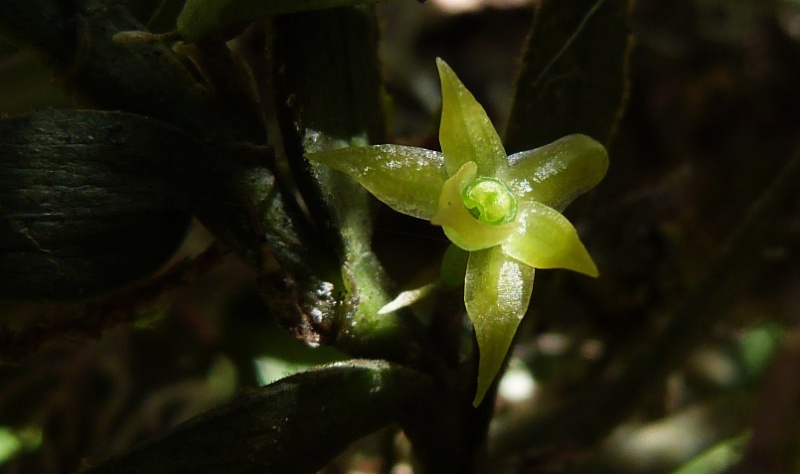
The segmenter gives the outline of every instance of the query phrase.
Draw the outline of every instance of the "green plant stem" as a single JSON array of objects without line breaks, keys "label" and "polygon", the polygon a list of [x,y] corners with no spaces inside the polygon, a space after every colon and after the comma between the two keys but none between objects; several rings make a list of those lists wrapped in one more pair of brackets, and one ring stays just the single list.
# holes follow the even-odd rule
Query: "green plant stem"
[{"label": "green plant stem", "polygon": [[383,142],[386,135],[377,50],[377,21],[372,9],[344,8],[279,16],[273,20],[275,35],[273,49],[275,101],[287,160],[318,234],[325,240],[330,257],[339,260],[339,276],[331,276],[331,282],[342,299],[336,310],[322,312],[338,329],[335,344],[339,349],[354,356],[380,358],[415,365],[426,356],[424,331],[406,310],[380,316],[377,311],[393,299],[393,287],[371,249],[371,208],[374,203],[363,188],[344,174],[320,165],[311,165],[304,158],[304,153],[334,148]]},{"label": "green plant stem", "polygon": [[492,456],[499,459],[526,450],[561,442],[575,442],[587,446],[599,440],[621,421],[625,419],[666,375],[689,354],[691,348],[724,314],[725,298],[736,281],[737,272],[758,253],[757,249],[771,228],[770,224],[786,202],[797,195],[800,178],[800,153],[796,153],[786,166],[747,211],[740,223],[727,240],[699,285],[692,291],[656,341],[632,359],[632,363],[621,376],[609,382],[590,381],[586,387],[593,387],[587,396],[579,396],[554,412],[539,418],[526,420],[496,433],[493,439]]}]

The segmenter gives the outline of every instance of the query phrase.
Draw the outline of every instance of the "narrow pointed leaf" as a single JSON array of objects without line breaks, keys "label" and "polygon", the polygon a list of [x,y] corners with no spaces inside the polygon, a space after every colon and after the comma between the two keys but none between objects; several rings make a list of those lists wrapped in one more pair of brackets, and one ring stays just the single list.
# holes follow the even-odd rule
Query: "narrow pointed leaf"
[{"label": "narrow pointed leaf", "polygon": [[473,161],[478,165],[478,176],[495,176],[496,172],[507,167],[507,156],[499,136],[483,108],[466,88],[453,71],[442,59],[436,59],[442,87],[442,112],[439,137],[449,176],[454,175],[466,162]]},{"label": "narrow pointed leaf", "polygon": [[503,244],[503,251],[508,255],[528,265],[538,268],[564,268],[595,277],[599,274],[596,266],[588,252],[580,240],[576,230],[568,220],[557,211],[543,204],[536,202],[527,202],[522,205],[518,228]]},{"label": "narrow pointed leaf", "polygon": [[627,63],[632,42],[628,20],[629,0],[540,0],[534,23],[523,58],[507,129],[504,137],[507,148],[512,153],[541,146],[571,133],[584,133],[608,144],[626,99]]},{"label": "narrow pointed leaf", "polygon": [[514,223],[502,225],[492,225],[484,223],[475,218],[464,206],[461,191],[475,178],[476,166],[474,162],[469,162],[464,164],[456,174],[445,182],[439,201],[439,210],[431,220],[432,224],[442,226],[446,235],[454,244],[467,251],[479,250],[498,245],[506,239],[512,232],[514,228]]},{"label": "narrow pointed leaf", "polygon": [[535,273],[533,268],[505,255],[499,246],[488,249],[472,252],[469,259],[465,283],[465,304],[476,333],[480,355],[477,390],[473,405],[478,407],[496,376],[510,347],[517,329],[528,307]]},{"label": "narrow pointed leaf", "polygon": [[285,378],[259,390],[252,390],[227,404],[191,419],[175,427],[160,437],[83,472],[90,474],[125,473],[129,474],[284,473],[302,474],[318,472],[334,457],[355,440],[392,423],[403,423],[412,409],[423,401],[431,388],[430,378],[413,370],[381,361],[367,360],[354,360],[321,367]]},{"label": "narrow pointed leaf", "polygon": [[509,157],[510,168],[504,178],[506,183],[518,197],[527,200],[534,200],[560,211],[567,207],[573,200],[596,185],[605,175],[608,165],[608,155],[602,144],[585,135],[573,134],[542,147],[514,154]]},{"label": "narrow pointed leaf", "polygon": [[378,199],[399,212],[423,219],[430,220],[437,211],[439,197],[447,177],[442,154],[434,151],[415,147],[392,145],[378,145],[374,146],[353,147],[308,154],[308,158],[349,174]]}]

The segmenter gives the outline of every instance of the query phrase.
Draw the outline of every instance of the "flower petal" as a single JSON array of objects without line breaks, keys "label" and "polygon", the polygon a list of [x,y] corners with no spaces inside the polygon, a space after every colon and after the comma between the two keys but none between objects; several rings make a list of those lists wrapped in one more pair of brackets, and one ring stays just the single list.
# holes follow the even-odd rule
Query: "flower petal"
[{"label": "flower petal", "polygon": [[599,274],[596,266],[588,252],[580,240],[576,230],[570,222],[556,210],[537,202],[523,202],[520,207],[519,224],[516,230],[502,245],[503,251],[508,255],[530,266],[537,268],[564,268],[595,277]]},{"label": "flower petal", "polygon": [[447,177],[442,154],[434,151],[415,147],[392,145],[377,145],[375,146],[354,147],[307,154],[308,159],[321,163],[350,175],[378,199],[397,211],[415,217],[428,220],[438,211],[438,200]]},{"label": "flower petal", "polygon": [[505,174],[500,176],[514,193],[521,198],[540,202],[560,211],[577,197],[595,186],[604,176],[608,167],[608,155],[603,145],[586,135],[574,134],[565,137],[543,147],[514,154],[509,157],[510,167]]},{"label": "flower petal", "polygon": [[446,235],[454,244],[463,249],[469,251],[479,250],[498,245],[509,237],[517,224],[511,223],[500,225],[495,225],[484,223],[475,218],[464,205],[462,194],[464,188],[476,178],[477,165],[473,162],[467,162],[452,177],[447,180],[442,188],[439,200],[439,210],[431,219],[432,224],[442,226]]},{"label": "flower petal", "polygon": [[507,168],[507,156],[499,136],[483,108],[466,88],[453,71],[442,59],[436,58],[442,87],[442,111],[439,135],[439,140],[444,154],[448,175],[452,176],[466,163],[473,160],[478,166],[478,176],[494,177],[498,170]]},{"label": "flower petal", "polygon": [[488,249],[470,253],[465,283],[465,304],[476,333],[480,354],[477,390],[473,405],[478,406],[484,397],[500,369],[513,340],[516,330],[528,307],[534,278],[534,269],[505,255],[499,247]]}]

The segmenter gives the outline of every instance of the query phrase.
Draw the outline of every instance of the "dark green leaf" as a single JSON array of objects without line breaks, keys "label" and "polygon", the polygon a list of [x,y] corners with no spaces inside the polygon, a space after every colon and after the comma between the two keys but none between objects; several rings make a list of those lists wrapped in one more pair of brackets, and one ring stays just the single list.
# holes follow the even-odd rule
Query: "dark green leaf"
[{"label": "dark green leaf", "polygon": [[201,144],[178,130],[161,122],[126,113],[70,110],[54,110],[0,121],[0,269],[0,298],[75,299],[112,289],[141,278],[164,264],[184,237],[190,214],[198,199],[203,175],[211,160]]},{"label": "dark green leaf", "polygon": [[[255,169],[238,180],[228,168],[242,162],[264,162],[263,153],[254,160],[247,142],[258,143],[263,139],[262,123],[252,107],[242,106],[242,97],[227,94],[236,78],[224,76],[230,68],[225,63],[236,63],[230,58],[225,58],[221,47],[212,47],[211,58],[202,58],[214,68],[212,75],[222,99],[214,102],[214,96],[201,88],[178,57],[165,44],[123,44],[113,40],[114,35],[122,31],[146,29],[118,2],[111,0],[83,0],[77,3],[52,0],[9,0],[0,2],[0,33],[21,46],[31,46],[41,53],[61,78],[61,83],[75,88],[82,97],[101,107],[138,113],[171,123],[195,136],[218,143],[244,142],[242,147],[229,147],[215,157],[221,171],[230,181],[222,188],[205,187],[203,204],[196,209],[199,219],[215,234],[256,269],[261,269],[263,257],[256,227],[260,226],[266,241],[280,261],[297,263],[310,253],[319,256],[319,252],[305,251],[314,247],[297,216],[301,215],[278,188],[270,172],[264,168]],[[215,171],[208,170],[209,178],[220,178]],[[254,215],[253,206],[263,210],[261,215]]]},{"label": "dark green leaf", "polygon": [[283,379],[260,390],[244,394],[233,402],[183,423],[157,439],[85,472],[91,474],[268,473],[314,473],[323,467],[337,454],[355,440],[391,423],[403,423],[418,404],[425,399],[431,383],[428,377],[412,370],[379,361],[354,360],[349,362],[330,365]]},{"label": "dark green leaf", "polygon": [[573,133],[583,133],[601,142],[608,143],[624,102],[626,86],[627,59],[631,43],[627,20],[629,0],[544,0],[540,3],[524,57],[506,134],[505,145],[509,153],[536,148]]}]

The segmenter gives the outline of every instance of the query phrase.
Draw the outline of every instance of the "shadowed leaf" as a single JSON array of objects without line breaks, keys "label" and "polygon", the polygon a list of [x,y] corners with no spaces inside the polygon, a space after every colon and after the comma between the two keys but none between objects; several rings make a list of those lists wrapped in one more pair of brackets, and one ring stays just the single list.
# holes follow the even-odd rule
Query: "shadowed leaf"
[{"label": "shadowed leaf", "polygon": [[627,59],[631,43],[627,22],[628,0],[544,0],[540,3],[524,57],[504,142],[509,153],[540,147],[569,134],[581,133],[607,144],[624,103],[626,84]]},{"label": "shadowed leaf", "polygon": [[337,454],[355,440],[392,423],[403,423],[426,395],[431,385],[430,378],[415,371],[380,361],[353,360],[312,370],[283,379],[262,389],[245,394],[232,402],[181,424],[159,438],[85,472],[85,474],[236,473],[314,473],[323,467]]},{"label": "shadowed leaf", "polygon": [[126,113],[73,110],[54,110],[0,121],[0,269],[0,297],[19,299],[78,299],[134,282],[163,265],[183,239],[192,212],[203,199],[215,199],[214,191],[201,192],[214,172],[203,145],[175,128],[161,122]]}]

